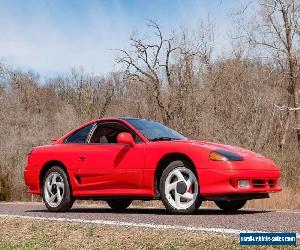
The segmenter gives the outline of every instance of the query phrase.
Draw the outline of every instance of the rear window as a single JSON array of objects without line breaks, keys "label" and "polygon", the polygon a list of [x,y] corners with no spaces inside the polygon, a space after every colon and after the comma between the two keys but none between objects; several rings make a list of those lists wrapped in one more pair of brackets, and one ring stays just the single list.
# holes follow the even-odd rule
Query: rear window
[{"label": "rear window", "polygon": [[93,124],[88,125],[81,129],[76,132],[68,137],[69,138],[66,138],[64,142],[67,143],[86,143],[86,142],[91,130],[95,123],[91,123]]}]

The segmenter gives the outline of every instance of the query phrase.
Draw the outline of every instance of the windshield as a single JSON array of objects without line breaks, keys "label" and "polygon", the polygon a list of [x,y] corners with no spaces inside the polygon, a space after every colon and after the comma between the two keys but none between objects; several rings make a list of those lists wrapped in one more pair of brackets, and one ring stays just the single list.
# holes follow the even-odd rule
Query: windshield
[{"label": "windshield", "polygon": [[128,122],[143,134],[147,139],[151,141],[162,140],[179,140],[186,139],[186,137],[185,137],[179,133],[161,124],[161,123],[148,120],[140,119],[124,119]]}]

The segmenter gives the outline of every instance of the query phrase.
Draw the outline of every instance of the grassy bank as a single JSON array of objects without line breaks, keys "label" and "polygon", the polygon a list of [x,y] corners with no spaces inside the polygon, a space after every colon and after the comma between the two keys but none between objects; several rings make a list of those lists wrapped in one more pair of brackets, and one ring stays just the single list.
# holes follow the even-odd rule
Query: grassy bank
[{"label": "grassy bank", "polygon": [[[238,236],[231,236],[215,234],[210,234],[173,230],[163,230],[132,228],[71,223],[43,222],[32,220],[0,218],[0,226],[1,230],[0,239],[0,249],[93,249],[257,249],[255,247],[240,247]],[[281,247],[259,247],[258,249],[284,249]]]},{"label": "grassy bank", "polygon": [[284,188],[283,189],[280,193],[270,194],[270,198],[268,199],[254,200],[248,202],[247,207],[252,208],[256,208],[261,209],[259,208],[266,209],[290,209],[299,210],[300,208],[300,195],[299,197],[300,190],[298,189]]}]

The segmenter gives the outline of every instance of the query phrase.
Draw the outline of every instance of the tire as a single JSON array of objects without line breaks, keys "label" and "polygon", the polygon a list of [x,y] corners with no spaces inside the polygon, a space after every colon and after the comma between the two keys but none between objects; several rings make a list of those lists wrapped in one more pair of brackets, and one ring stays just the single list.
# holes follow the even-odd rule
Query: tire
[{"label": "tire", "polygon": [[246,204],[247,200],[222,200],[220,201],[215,201],[215,204],[221,209],[227,212],[234,212],[240,209]]},{"label": "tire", "polygon": [[107,200],[108,205],[114,210],[115,210],[119,211],[124,210],[129,207],[132,202],[132,200],[122,199],[113,199],[111,200]]},{"label": "tire", "polygon": [[74,198],[72,197],[70,184],[67,175],[63,169],[57,166],[52,166],[46,173],[43,179],[42,192],[43,198],[45,205],[49,211],[54,212],[65,212],[70,210],[74,202]]},{"label": "tire", "polygon": [[[169,212],[177,214],[190,214],[197,210],[200,206],[202,202],[200,195],[199,186],[197,176],[195,172],[191,166],[187,161],[178,160],[170,163],[164,170],[160,179],[160,191],[161,199],[164,205]],[[191,183],[191,185],[188,184]]]}]

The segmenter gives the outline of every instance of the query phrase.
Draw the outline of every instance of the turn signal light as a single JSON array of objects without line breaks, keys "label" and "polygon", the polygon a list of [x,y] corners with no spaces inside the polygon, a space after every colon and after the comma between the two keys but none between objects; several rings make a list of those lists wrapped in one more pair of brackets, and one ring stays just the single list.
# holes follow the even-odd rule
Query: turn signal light
[{"label": "turn signal light", "polygon": [[216,149],[211,152],[209,156],[210,159],[216,161],[243,161],[244,159],[243,157],[235,153],[228,151],[220,149]]},{"label": "turn signal light", "polygon": [[217,161],[228,161],[228,158],[221,154],[215,151],[212,151],[209,156],[210,160]]}]

